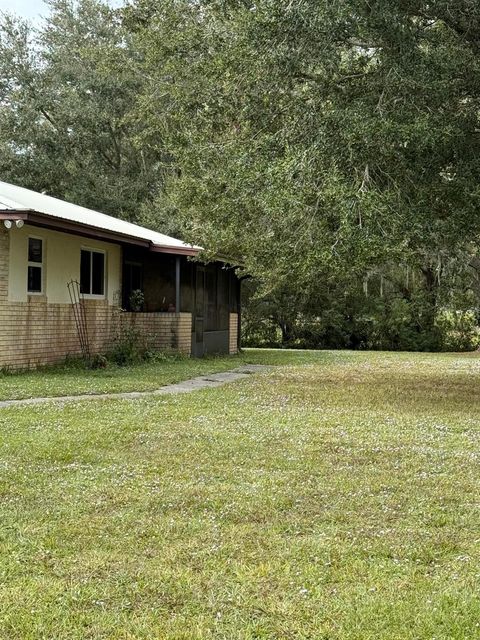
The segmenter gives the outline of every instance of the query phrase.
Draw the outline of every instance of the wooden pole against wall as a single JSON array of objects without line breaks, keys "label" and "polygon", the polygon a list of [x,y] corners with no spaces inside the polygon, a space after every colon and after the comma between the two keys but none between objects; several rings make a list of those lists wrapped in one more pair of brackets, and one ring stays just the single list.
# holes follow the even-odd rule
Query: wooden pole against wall
[{"label": "wooden pole against wall", "polygon": [[176,266],[175,277],[175,291],[176,295],[175,302],[175,309],[178,314],[180,311],[180,273],[181,275],[180,268],[180,256],[176,256],[176,263],[175,268]]}]

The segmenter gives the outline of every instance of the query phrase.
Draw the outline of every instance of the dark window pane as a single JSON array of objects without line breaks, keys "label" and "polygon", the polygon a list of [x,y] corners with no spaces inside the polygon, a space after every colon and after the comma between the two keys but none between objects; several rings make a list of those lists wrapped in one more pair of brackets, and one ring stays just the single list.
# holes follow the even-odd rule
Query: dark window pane
[{"label": "dark window pane", "polygon": [[104,295],[104,266],[105,258],[104,253],[92,252],[92,294],[97,295]]},{"label": "dark window pane", "polygon": [[80,290],[82,294],[91,294],[90,288],[91,262],[91,252],[82,250],[81,253],[80,278]]},{"label": "dark window pane", "polygon": [[42,271],[41,267],[28,266],[28,292],[35,293],[41,293],[42,289]]},{"label": "dark window pane", "polygon": [[42,240],[34,238],[29,238],[28,251],[28,261],[31,262],[42,263]]}]

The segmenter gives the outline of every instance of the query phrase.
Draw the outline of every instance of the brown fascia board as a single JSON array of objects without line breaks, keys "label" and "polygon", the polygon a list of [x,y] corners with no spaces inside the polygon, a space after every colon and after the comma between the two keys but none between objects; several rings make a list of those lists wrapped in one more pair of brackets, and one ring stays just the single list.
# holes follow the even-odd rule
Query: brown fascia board
[{"label": "brown fascia board", "polygon": [[158,252],[191,256],[197,255],[200,252],[192,247],[174,247],[154,245],[151,241],[90,226],[54,217],[39,213],[33,210],[24,210],[20,211],[10,210],[0,210],[0,221],[8,219],[15,220],[21,220],[31,225],[90,238],[144,247],[154,252]]},{"label": "brown fascia board", "polygon": [[22,219],[24,222],[37,227],[46,228],[58,231],[95,239],[98,239],[120,243],[135,244],[148,248],[151,243],[147,240],[143,240],[109,231],[62,219],[52,217],[45,214],[41,214],[35,211],[12,211],[0,211],[0,220],[10,219],[15,220]]},{"label": "brown fascia board", "polygon": [[152,252],[167,253],[194,257],[199,254],[200,250],[193,247],[172,247],[152,244],[150,249]]},{"label": "brown fascia board", "polygon": [[8,219],[15,220],[26,220],[30,210],[25,210],[19,211],[6,209],[2,209],[0,212],[0,220],[4,220]]}]

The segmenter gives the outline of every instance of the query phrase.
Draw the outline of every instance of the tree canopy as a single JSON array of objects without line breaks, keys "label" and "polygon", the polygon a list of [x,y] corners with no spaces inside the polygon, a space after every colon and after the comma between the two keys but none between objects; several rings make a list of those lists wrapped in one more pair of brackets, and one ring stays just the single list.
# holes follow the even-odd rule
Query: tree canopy
[{"label": "tree canopy", "polygon": [[138,145],[136,139],[141,126],[133,116],[133,110],[143,82],[137,53],[132,46],[130,34],[123,28],[120,15],[104,2],[93,0],[74,2],[67,0],[50,0],[51,14],[40,29],[35,30],[26,22],[8,15],[3,16],[0,33],[0,172],[3,179],[121,217],[132,219],[138,217],[141,206],[162,184],[163,150],[152,152]]},{"label": "tree canopy", "polygon": [[[394,256],[424,261],[436,250],[451,249],[479,232],[478,73],[478,43],[472,34],[480,19],[480,11],[472,2],[459,2],[453,14],[449,2],[332,2],[328,1],[224,2],[167,2],[160,5],[143,0],[136,5],[139,16],[149,15],[141,37],[150,82],[144,86],[143,113],[154,132],[165,128],[178,170],[170,182],[168,192],[188,228],[208,246],[232,254],[239,252],[252,269],[263,273],[272,254],[277,276],[289,278],[296,264],[308,280],[317,266],[356,266],[361,270]],[[156,99],[160,92],[175,106],[172,110]]]},{"label": "tree canopy", "polygon": [[118,215],[181,233],[184,238],[208,248],[207,256],[225,255],[256,278],[256,296],[270,300],[283,317],[288,310],[293,323],[299,310],[314,317],[350,296],[385,289],[371,283],[386,279],[388,290],[408,304],[420,297],[415,321],[420,328],[434,325],[444,280],[447,294],[478,290],[479,182],[480,6],[472,0],[349,0],[164,0],[133,0],[127,7],[114,11],[100,0],[52,0],[52,16],[37,34],[20,21],[5,17],[0,35],[1,70],[0,167],[3,177]]}]

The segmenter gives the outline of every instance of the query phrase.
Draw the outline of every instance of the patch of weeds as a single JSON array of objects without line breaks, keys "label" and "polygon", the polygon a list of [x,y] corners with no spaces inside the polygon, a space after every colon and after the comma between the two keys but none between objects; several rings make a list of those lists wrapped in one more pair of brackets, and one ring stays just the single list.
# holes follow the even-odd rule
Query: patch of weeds
[{"label": "patch of weeds", "polygon": [[108,364],[108,360],[105,355],[99,354],[95,354],[90,360],[88,364],[89,364],[90,368],[95,369],[103,369],[107,368]]},{"label": "patch of weeds", "polygon": [[50,365],[45,367],[45,370],[65,369],[66,370],[79,370],[89,368],[89,363],[84,357],[80,356],[67,355],[63,363],[58,365]]},{"label": "patch of weeds", "polygon": [[153,346],[155,342],[155,337],[146,335],[139,329],[133,325],[121,328],[115,337],[112,348],[106,354],[106,360],[120,366],[125,366],[139,364],[143,362],[154,363],[159,363],[176,362],[181,360],[185,360],[187,356],[179,352],[173,350],[165,351],[160,351]]},{"label": "patch of weeds", "polygon": [[170,363],[183,361],[189,359],[189,356],[183,353],[175,351],[162,351],[151,349],[146,351],[144,359],[146,362],[155,363]]},{"label": "patch of weeds", "polygon": [[124,366],[141,362],[145,360],[145,355],[148,350],[145,343],[145,338],[141,331],[134,326],[128,326],[126,327],[121,327],[114,339],[111,349],[107,352],[106,356],[108,360],[120,366]]}]

